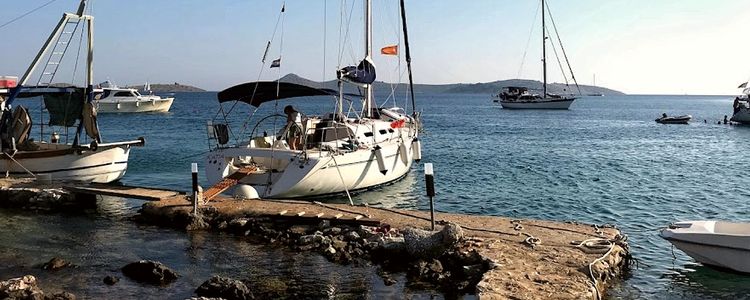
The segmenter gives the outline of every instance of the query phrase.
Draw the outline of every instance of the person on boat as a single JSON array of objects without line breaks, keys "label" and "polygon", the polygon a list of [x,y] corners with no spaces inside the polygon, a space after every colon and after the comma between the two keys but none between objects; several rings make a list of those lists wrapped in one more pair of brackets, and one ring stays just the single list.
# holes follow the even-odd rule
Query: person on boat
[{"label": "person on boat", "polygon": [[659,119],[666,119],[668,117],[666,113],[663,113],[661,118]]},{"label": "person on boat", "polygon": [[729,122],[728,120],[728,116],[726,115],[725,114],[723,121],[724,124],[728,124]]},{"label": "person on boat", "polygon": [[288,105],[284,108],[284,112],[287,116],[287,124],[284,130],[287,134],[287,140],[291,149],[296,150],[301,146],[303,129],[302,128],[302,122],[300,113],[294,109],[293,105]]}]

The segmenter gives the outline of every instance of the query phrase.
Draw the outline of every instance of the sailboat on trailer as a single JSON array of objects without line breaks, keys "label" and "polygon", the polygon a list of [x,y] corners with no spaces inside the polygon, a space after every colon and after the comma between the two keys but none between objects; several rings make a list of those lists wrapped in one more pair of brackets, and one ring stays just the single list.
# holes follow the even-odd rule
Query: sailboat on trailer
[{"label": "sailboat on trailer", "polygon": [[[207,128],[211,148],[206,157],[206,177],[211,184],[217,184],[208,190],[220,191],[233,184],[239,184],[243,191],[254,191],[259,198],[293,198],[344,193],[367,189],[399,180],[409,172],[413,162],[421,159],[421,146],[418,137],[420,124],[419,115],[415,110],[414,93],[410,87],[412,111],[410,115],[397,108],[378,108],[373,98],[373,83],[376,77],[375,66],[372,61],[372,26],[371,1],[367,0],[364,5],[365,19],[364,57],[357,66],[350,66],[337,70],[338,90],[316,88],[288,82],[251,82],[228,88],[217,95],[220,103],[236,101],[259,107],[265,103],[294,98],[303,100],[315,96],[335,97],[337,103],[333,112],[327,115],[299,117],[297,113],[284,128],[274,134],[261,133],[262,122],[273,119],[274,115],[261,118],[253,128],[250,139],[234,145],[228,145],[230,129],[228,124],[210,121]],[[357,112],[344,114],[344,99],[353,95],[344,93],[344,85],[354,86],[362,89],[362,108]],[[405,16],[404,1],[400,0],[401,13],[406,51],[406,59],[411,87],[411,62]]]},{"label": "sailboat on trailer", "polygon": [[[508,109],[569,109],[570,105],[575,101],[575,97],[568,95],[559,95],[548,93],[547,88],[547,60],[546,45],[548,37],[547,35],[546,18],[545,10],[546,6],[545,0],[541,0],[542,45],[542,58],[543,76],[542,93],[541,95],[530,92],[527,87],[505,87],[496,95],[502,107]],[[578,86],[569,64],[564,50],[561,45],[561,50],[565,56],[565,60],[568,64],[573,81]]]},{"label": "sailboat on trailer", "polygon": [[[94,104],[93,69],[93,17],[85,14],[86,0],[81,0],[77,13],[65,13],[21,79],[6,89],[0,89],[0,107],[2,114],[0,125],[2,148],[0,155],[0,172],[6,176],[36,176],[45,175],[54,180],[70,180],[106,183],[120,179],[126,172],[130,148],[144,145],[143,139],[122,142],[104,143],[98,129]],[[87,40],[87,66],[86,87],[65,86],[61,87],[51,84],[53,80],[70,42],[77,29],[83,31],[84,26],[88,29]],[[13,108],[18,98],[43,97],[44,105],[49,114],[49,124],[43,124],[41,118],[38,123],[39,127],[40,140],[36,141],[30,138],[32,123],[31,116],[26,108],[20,105]],[[47,60],[35,86],[26,85],[33,73],[45,56]],[[64,127],[63,132],[51,131],[48,136],[43,135],[47,126]],[[69,128],[75,128],[72,143],[67,143]],[[82,141],[89,137],[92,141],[87,144]]]}]

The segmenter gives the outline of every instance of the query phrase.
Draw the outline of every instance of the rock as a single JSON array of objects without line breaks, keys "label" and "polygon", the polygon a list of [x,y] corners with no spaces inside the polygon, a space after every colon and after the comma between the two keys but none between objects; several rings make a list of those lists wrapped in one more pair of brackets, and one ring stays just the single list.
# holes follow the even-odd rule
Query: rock
[{"label": "rock", "polygon": [[67,292],[60,292],[52,295],[48,295],[43,298],[46,300],[75,300],[76,298],[74,294]]},{"label": "rock", "polygon": [[228,227],[228,223],[225,221],[221,221],[217,226],[218,229],[221,230],[226,230]]},{"label": "rock", "polygon": [[119,282],[119,278],[115,276],[110,276],[112,275],[104,277],[103,282],[108,285],[113,285]]},{"label": "rock", "polygon": [[248,223],[249,219],[247,218],[237,218],[232,220],[231,220],[228,225],[228,226],[236,228],[242,228]]},{"label": "rock", "polygon": [[436,259],[433,259],[427,266],[427,267],[431,272],[438,273],[442,273],[443,271],[443,267],[440,261]]},{"label": "rock", "polygon": [[335,248],[335,249],[339,251],[343,251],[346,247],[348,244],[348,243],[342,240],[338,239],[333,239],[331,243],[331,246]]},{"label": "rock", "polygon": [[347,241],[355,241],[360,239],[360,235],[355,231],[349,231],[344,235],[344,239]]},{"label": "rock", "polygon": [[178,274],[161,263],[159,262],[146,260],[142,260],[137,262],[131,263],[122,268],[123,274],[134,280],[148,283],[161,285],[170,283],[178,278]]},{"label": "rock", "polygon": [[288,228],[287,231],[288,233],[299,236],[304,235],[305,235],[310,231],[310,227],[306,225],[294,225]]},{"label": "rock", "polygon": [[386,286],[390,286],[398,282],[394,279],[390,277],[384,277],[383,279],[384,283]]},{"label": "rock", "polygon": [[315,235],[304,235],[299,238],[297,242],[298,244],[303,246],[308,245],[309,245],[315,242]]},{"label": "rock", "polygon": [[224,300],[223,298],[213,297],[191,297],[186,300]]},{"label": "rock", "polygon": [[323,233],[327,235],[337,235],[341,234],[342,230],[341,228],[337,227],[330,227],[323,230]]},{"label": "rock", "polygon": [[42,267],[42,269],[46,270],[55,271],[72,265],[72,264],[58,257],[53,257],[49,262],[45,263]]},{"label": "rock", "polygon": [[209,229],[210,225],[206,220],[201,214],[197,214],[199,215],[191,215],[190,217],[190,221],[188,224],[185,229],[188,231],[202,230]]},{"label": "rock", "polygon": [[332,246],[327,246],[329,247],[324,250],[324,254],[331,255],[335,254],[338,251]]},{"label": "rock", "polygon": [[463,232],[460,226],[452,223],[447,223],[440,232],[432,232],[414,228],[407,228],[403,230],[405,246],[407,253],[413,257],[427,259],[440,256],[448,250],[454,247],[463,236]]},{"label": "rock", "polygon": [[0,281],[0,299],[44,299],[43,292],[37,285],[37,281],[35,277],[31,275],[27,275],[19,278],[14,278],[4,281]]},{"label": "rock", "polygon": [[243,283],[241,281],[219,276],[213,276],[212,278],[206,281],[199,287],[195,291],[198,296],[223,298],[229,300],[238,300],[255,299],[249,288]]}]

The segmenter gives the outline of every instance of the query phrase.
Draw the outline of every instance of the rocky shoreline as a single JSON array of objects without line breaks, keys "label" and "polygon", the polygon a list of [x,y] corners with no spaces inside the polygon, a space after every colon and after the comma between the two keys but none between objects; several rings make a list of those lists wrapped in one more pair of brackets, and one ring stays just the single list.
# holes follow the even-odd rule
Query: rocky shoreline
[{"label": "rocky shoreline", "polygon": [[[145,203],[133,221],[191,231],[202,230],[222,232],[245,237],[255,242],[305,252],[316,252],[337,264],[361,266],[375,265],[385,286],[397,283],[391,274],[404,273],[409,284],[440,290],[448,299],[474,293],[482,298],[546,299],[550,293],[561,299],[599,299],[610,283],[628,273],[631,259],[626,239],[616,229],[586,225],[527,220],[513,220],[497,217],[438,214],[439,231],[429,231],[424,212],[394,210],[370,207],[356,207],[295,201],[276,201],[238,200],[223,198],[201,207],[198,216],[191,212],[192,206],[184,195],[163,200]],[[0,182],[0,207],[42,210],[91,205],[91,198],[71,193],[59,187],[37,186],[32,182],[13,186]],[[226,299],[252,299],[256,297],[282,297],[283,293],[267,294],[246,289],[250,285],[232,278],[215,277],[208,280],[195,291],[198,297],[222,297]],[[274,217],[287,210],[298,211],[298,215],[313,211],[317,216],[346,212],[380,219],[379,226],[358,225],[335,220],[308,218],[303,221]],[[159,285],[180,277],[156,267],[167,281],[146,281]],[[218,292],[198,293],[205,286],[220,286]],[[107,284],[117,284],[118,277],[108,276],[102,280]],[[144,280],[126,273],[123,267],[123,275],[137,281]],[[151,266],[159,266],[159,262],[145,262]]]}]

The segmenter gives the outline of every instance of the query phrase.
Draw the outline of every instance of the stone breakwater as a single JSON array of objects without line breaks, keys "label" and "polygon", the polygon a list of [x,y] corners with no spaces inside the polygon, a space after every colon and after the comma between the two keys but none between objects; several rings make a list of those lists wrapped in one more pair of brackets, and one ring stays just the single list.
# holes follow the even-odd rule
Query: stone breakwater
[{"label": "stone breakwater", "polygon": [[[631,259],[626,238],[615,228],[583,224],[527,220],[515,220],[499,217],[437,213],[438,231],[429,231],[429,212],[291,201],[236,200],[222,197],[200,207],[198,216],[192,213],[192,205],[184,195],[146,203],[133,220],[185,230],[202,230],[221,231],[248,237],[251,241],[285,247],[298,251],[315,251],[333,262],[345,265],[375,264],[380,267],[378,272],[386,286],[396,282],[391,274],[403,271],[410,282],[426,283],[452,297],[468,293],[491,299],[596,299],[602,297],[611,283],[628,273]],[[59,187],[49,186],[40,187],[31,182],[14,185],[0,180],[0,207],[49,210],[47,204],[66,203],[62,207],[86,206],[91,204],[90,196],[75,195]],[[238,295],[238,300],[253,296],[233,278],[213,278],[203,284],[210,287],[225,283],[229,284],[197,296]],[[280,218],[284,211],[297,216],[323,216],[318,218]],[[339,222],[340,215],[346,217],[359,216],[351,222]],[[357,222],[362,215],[372,222]]]}]

